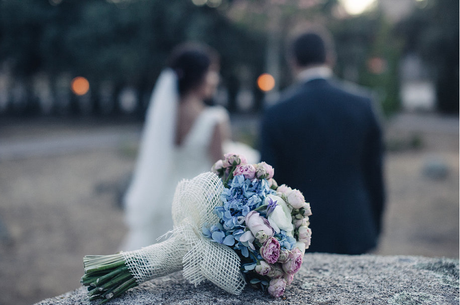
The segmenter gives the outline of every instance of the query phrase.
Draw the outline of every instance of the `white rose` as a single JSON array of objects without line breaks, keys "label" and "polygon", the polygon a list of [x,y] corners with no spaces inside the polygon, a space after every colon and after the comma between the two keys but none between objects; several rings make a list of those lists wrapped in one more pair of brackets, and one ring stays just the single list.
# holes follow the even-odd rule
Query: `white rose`
[{"label": "white rose", "polygon": [[284,184],[282,185],[277,188],[277,192],[281,194],[287,195],[288,193],[292,191],[292,189]]},{"label": "white rose", "polygon": [[294,248],[298,248],[301,252],[301,253],[305,253],[306,247],[305,243],[301,242],[296,242],[295,246],[294,247]]},{"label": "white rose", "polygon": [[289,192],[286,194],[288,203],[294,208],[297,209],[299,209],[306,206],[305,200],[303,194],[298,190],[291,190],[293,191]]},{"label": "white rose", "polygon": [[278,233],[279,233],[281,229],[291,234],[294,229],[292,222],[291,209],[282,198],[274,195],[268,195],[265,200],[268,201],[270,197],[272,200],[276,201],[277,205],[273,212],[268,216],[268,220],[273,229]]}]

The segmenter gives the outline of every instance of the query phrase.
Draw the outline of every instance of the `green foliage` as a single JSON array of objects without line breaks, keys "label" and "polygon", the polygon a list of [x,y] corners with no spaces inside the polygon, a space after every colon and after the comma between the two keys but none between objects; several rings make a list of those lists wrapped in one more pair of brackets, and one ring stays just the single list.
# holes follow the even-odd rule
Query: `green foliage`
[{"label": "green foliage", "polygon": [[[374,92],[379,103],[385,115],[389,115],[399,110],[400,103],[399,94],[399,71],[398,71],[401,49],[401,41],[395,38],[392,31],[392,26],[385,19],[381,12],[375,12],[368,14],[364,14],[353,18],[337,21],[330,27],[335,39],[337,56],[336,74],[346,79],[350,79],[359,84],[369,88]],[[377,67],[372,68],[372,61],[377,61]]]},{"label": "green foliage", "polygon": [[242,63],[254,69],[260,69],[263,64],[263,39],[258,35],[232,23],[218,10],[207,7],[197,7],[189,0],[155,0],[117,1],[117,4],[101,0],[63,0],[57,5],[51,5],[52,1],[22,0],[5,0],[0,2],[0,58],[7,62],[13,76],[28,79],[38,72],[45,72],[52,77],[56,77],[65,72],[73,77],[79,75],[86,77],[90,82],[92,88],[97,88],[102,81],[112,81],[117,90],[127,85],[137,88],[142,97],[149,94],[173,47],[185,41],[195,41],[207,43],[216,49],[220,53],[223,79],[225,83],[231,83],[235,77],[235,68]]}]

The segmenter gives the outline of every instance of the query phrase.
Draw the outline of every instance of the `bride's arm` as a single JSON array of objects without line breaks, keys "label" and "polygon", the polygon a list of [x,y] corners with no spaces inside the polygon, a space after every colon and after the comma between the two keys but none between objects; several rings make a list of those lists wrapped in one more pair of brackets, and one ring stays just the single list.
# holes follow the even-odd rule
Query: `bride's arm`
[{"label": "bride's arm", "polygon": [[223,142],[230,140],[231,136],[231,132],[230,125],[228,119],[227,119],[215,124],[215,125],[209,149],[210,156],[213,162],[220,160],[223,156]]}]

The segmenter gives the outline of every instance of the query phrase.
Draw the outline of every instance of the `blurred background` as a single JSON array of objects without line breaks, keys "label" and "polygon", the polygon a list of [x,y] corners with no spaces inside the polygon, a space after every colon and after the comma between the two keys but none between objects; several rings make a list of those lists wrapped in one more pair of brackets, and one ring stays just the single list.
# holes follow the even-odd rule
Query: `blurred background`
[{"label": "blurred background", "polygon": [[126,232],[121,201],[134,166],[145,113],[153,86],[172,48],[183,41],[205,41],[221,54],[221,83],[212,103],[222,105],[230,111],[234,138],[257,148],[258,123],[264,108],[275,101],[279,92],[293,82],[285,55],[287,43],[294,29],[305,24],[322,24],[331,31],[336,43],[337,61],[334,71],[338,77],[371,89],[382,110],[382,121],[385,128],[387,200],[383,236],[375,253],[383,255],[416,255],[458,258],[459,248],[459,2],[450,0],[103,0],[0,0],[0,304],[29,304],[78,288],[83,269],[82,259],[85,254],[108,254],[116,252]]}]

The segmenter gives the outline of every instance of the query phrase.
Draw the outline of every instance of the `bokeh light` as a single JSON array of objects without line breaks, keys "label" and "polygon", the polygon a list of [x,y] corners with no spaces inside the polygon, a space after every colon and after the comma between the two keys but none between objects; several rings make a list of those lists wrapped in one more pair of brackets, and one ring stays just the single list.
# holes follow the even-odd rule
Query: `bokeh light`
[{"label": "bokeh light", "polygon": [[82,96],[80,95],[82,95],[86,94],[89,90],[90,86],[88,80],[85,78],[80,76],[74,78],[71,83],[71,88],[74,94]]},{"label": "bokeh light", "polygon": [[387,65],[385,60],[379,57],[372,57],[374,58],[370,58],[367,63],[368,69],[371,73],[376,74],[381,74],[385,72],[386,68]]},{"label": "bokeh light", "polygon": [[362,13],[367,9],[373,4],[374,4],[375,0],[341,0],[340,2],[342,3],[348,13],[352,15],[358,15]]},{"label": "bokeh light", "polygon": [[260,90],[265,91],[269,91],[273,89],[275,85],[275,80],[273,76],[267,73],[264,73],[258,77],[257,83]]},{"label": "bokeh light", "polygon": [[207,0],[192,0],[193,4],[197,6],[202,6],[206,4],[207,2]]}]

